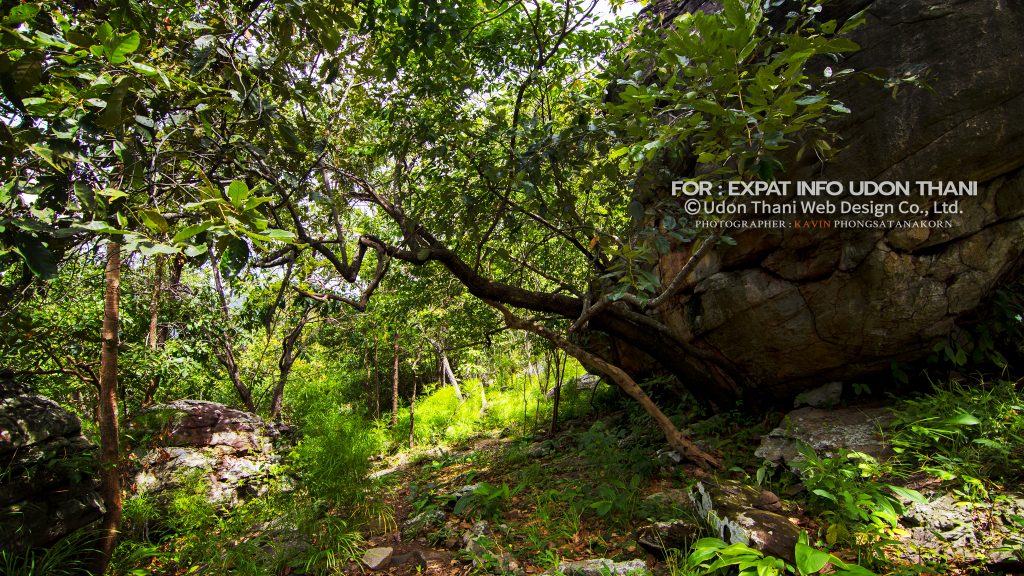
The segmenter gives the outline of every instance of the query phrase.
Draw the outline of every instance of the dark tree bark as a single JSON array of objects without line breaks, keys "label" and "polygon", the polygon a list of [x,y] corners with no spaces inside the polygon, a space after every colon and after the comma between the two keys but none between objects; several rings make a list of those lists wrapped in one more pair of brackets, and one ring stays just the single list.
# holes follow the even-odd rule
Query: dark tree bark
[{"label": "dark tree bark", "polygon": [[98,422],[101,445],[100,462],[100,490],[106,509],[102,525],[96,573],[103,574],[111,559],[117,542],[117,535],[122,513],[122,500],[119,465],[120,461],[117,392],[118,374],[120,258],[121,245],[111,241],[107,246],[107,259],[104,276],[105,280],[99,384]]},{"label": "dark tree bark", "polygon": [[397,416],[399,393],[399,358],[400,354],[399,337],[397,330],[394,334],[394,349],[393,372],[392,400],[391,423],[392,430],[397,426]]}]

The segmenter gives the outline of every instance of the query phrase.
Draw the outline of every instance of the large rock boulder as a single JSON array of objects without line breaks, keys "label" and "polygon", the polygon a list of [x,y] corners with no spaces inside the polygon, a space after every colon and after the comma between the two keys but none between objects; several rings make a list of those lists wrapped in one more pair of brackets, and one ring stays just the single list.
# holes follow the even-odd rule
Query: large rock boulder
[{"label": "large rock boulder", "polygon": [[763,437],[755,455],[775,465],[786,463],[791,465],[801,460],[800,446],[805,445],[818,454],[827,457],[833,457],[840,449],[864,453],[878,460],[884,460],[893,453],[884,438],[884,430],[894,419],[891,410],[885,407],[859,408],[854,407],[834,410],[807,407],[791,411],[779,426]]},{"label": "large rock boulder", "polygon": [[277,469],[282,458],[276,448],[281,439],[281,428],[253,414],[211,402],[192,400],[180,400],[168,404],[151,407],[136,416],[133,426],[136,436],[142,438],[138,452],[139,470],[135,477],[135,488],[138,492],[156,494],[179,487],[183,479],[190,476],[198,476],[207,483],[209,501],[230,506],[250,497],[263,494],[275,483],[284,481]]},{"label": "large rock boulder", "polygon": [[[854,112],[835,125],[843,151],[825,165],[790,165],[793,180],[872,181],[978,181],[978,196],[959,198],[959,215],[906,217],[949,221],[949,228],[779,229],[731,230],[737,245],[717,248],[691,273],[685,290],[659,314],[679,338],[724,360],[716,367],[694,359],[688,377],[704,376],[710,387],[783,400],[822,382],[858,380],[889,368],[892,362],[916,359],[956,329],[957,322],[978,310],[996,287],[1019,273],[1024,247],[1024,39],[1024,4],[1002,0],[983,2],[939,0],[839,0],[826,9],[825,17],[843,19],[863,8],[868,21],[852,35],[863,48],[833,66],[898,77],[921,76],[931,88],[903,87],[895,97],[878,83],[849,81],[832,92]],[[686,250],[663,256],[659,265],[662,281],[671,280],[690,258]],[[715,2],[692,0],[674,3],[675,8],[713,7]],[[913,196],[909,201],[928,206],[936,199]],[[858,200],[847,196],[830,200]]]},{"label": "large rock boulder", "polygon": [[51,400],[8,382],[0,382],[0,550],[19,550],[51,544],[68,534],[93,522],[103,516],[104,508],[91,474],[95,448],[81,433],[81,423],[78,417]]}]

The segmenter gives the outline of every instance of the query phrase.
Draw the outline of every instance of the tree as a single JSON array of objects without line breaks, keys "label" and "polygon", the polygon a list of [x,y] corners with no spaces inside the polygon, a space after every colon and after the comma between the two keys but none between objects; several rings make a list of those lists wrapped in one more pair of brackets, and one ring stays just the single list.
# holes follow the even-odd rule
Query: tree
[{"label": "tree", "polygon": [[96,574],[103,574],[114,552],[122,511],[122,505],[118,411],[117,397],[118,383],[118,354],[119,338],[118,334],[120,286],[121,246],[115,242],[108,242],[107,247],[107,261],[104,275],[105,279],[101,360],[99,379],[98,423],[100,434],[101,451],[100,464],[100,489],[106,510],[103,522]]}]

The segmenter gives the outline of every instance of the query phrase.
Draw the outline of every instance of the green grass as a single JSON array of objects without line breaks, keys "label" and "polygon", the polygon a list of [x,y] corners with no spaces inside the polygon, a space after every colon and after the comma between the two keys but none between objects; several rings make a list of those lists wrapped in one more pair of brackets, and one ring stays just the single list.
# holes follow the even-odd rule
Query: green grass
[{"label": "green grass", "polygon": [[890,440],[898,458],[899,467],[903,473],[922,471],[954,484],[961,495],[970,499],[986,499],[990,488],[1003,483],[1017,483],[1024,478],[1024,395],[1020,383],[1002,380],[992,382],[979,380],[968,385],[955,380],[950,382],[936,385],[931,393],[899,401],[894,408],[896,419]]}]

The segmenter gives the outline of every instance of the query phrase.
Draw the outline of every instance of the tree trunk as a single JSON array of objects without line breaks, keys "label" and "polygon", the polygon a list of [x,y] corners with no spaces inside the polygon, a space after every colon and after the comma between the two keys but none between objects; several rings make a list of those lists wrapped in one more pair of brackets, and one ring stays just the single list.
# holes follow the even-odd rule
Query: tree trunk
[{"label": "tree trunk", "polygon": [[440,356],[442,369],[444,375],[452,386],[456,394],[457,397],[461,402],[464,398],[459,383],[452,370],[449,361],[443,348],[439,346],[438,351]]},{"label": "tree trunk", "polygon": [[485,393],[486,383],[485,376],[481,373],[480,380],[480,387],[481,403],[480,416],[482,417],[486,415],[488,408],[487,399]]},{"label": "tree trunk", "polygon": [[380,419],[380,377],[378,349],[378,337],[376,333],[374,336],[373,370],[374,390],[374,419]]},{"label": "tree trunk", "polygon": [[611,379],[625,392],[639,403],[661,429],[671,447],[685,458],[702,467],[721,469],[723,464],[716,458],[697,447],[691,440],[681,433],[671,421],[654,403],[633,379],[624,371],[616,366],[570,342],[561,335],[551,331],[542,326],[516,316],[500,303],[487,302],[492,306],[501,311],[509,327],[525,330],[544,337],[563,350],[572,355],[588,366],[593,366]]},{"label": "tree trunk", "polygon": [[122,510],[122,501],[119,465],[119,435],[117,393],[118,370],[120,257],[121,244],[110,242],[107,246],[107,259],[105,271],[105,281],[99,385],[98,422],[101,447],[100,460],[100,492],[107,510],[103,520],[96,574],[103,574],[114,552]]},{"label": "tree trunk", "polygon": [[393,430],[397,425],[397,416],[399,393],[399,357],[400,353],[398,332],[394,332],[394,350],[393,373],[392,401],[391,424]]},{"label": "tree trunk", "polygon": [[290,371],[295,361],[302,352],[302,345],[297,346],[303,330],[309,321],[312,308],[306,308],[293,330],[286,335],[282,342],[282,352],[279,364],[279,378],[271,399],[270,418],[275,420],[280,418],[283,401],[283,395]]},{"label": "tree trunk", "polygon": [[[155,258],[155,271],[149,311],[150,315],[149,329],[147,336],[147,344],[151,353],[159,350],[162,344],[162,338],[167,334],[159,329],[159,304],[161,296],[166,255],[158,254]],[[160,382],[160,374],[154,374],[146,390],[143,402],[143,406],[151,405]]]},{"label": "tree trunk", "polygon": [[223,327],[219,335],[220,343],[220,350],[215,353],[227,371],[233,385],[247,410],[254,413],[256,409],[249,388],[241,381],[239,367],[235,357],[229,327],[231,321],[224,288],[219,269],[219,258],[215,257],[212,244],[208,249],[218,296],[220,304],[220,310]]},{"label": "tree trunk", "polygon": [[560,402],[560,398],[563,379],[567,361],[567,356],[563,356],[563,360],[559,360],[557,352],[553,354],[555,362],[555,382],[553,404],[550,434],[554,435],[558,431],[558,426]]},{"label": "tree trunk", "polygon": [[412,449],[415,443],[414,435],[415,425],[415,408],[417,389],[417,378],[414,370],[413,376],[412,389],[409,411],[410,418],[409,437],[409,448]]}]

